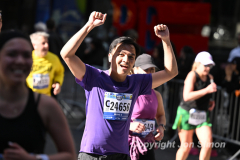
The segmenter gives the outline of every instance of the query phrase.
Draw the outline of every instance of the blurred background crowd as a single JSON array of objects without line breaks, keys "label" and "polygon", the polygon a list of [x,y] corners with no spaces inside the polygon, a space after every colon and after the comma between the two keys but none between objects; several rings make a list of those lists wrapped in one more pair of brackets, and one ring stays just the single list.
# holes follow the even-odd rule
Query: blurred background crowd
[{"label": "blurred background crowd", "polygon": [[83,61],[92,65],[103,66],[104,62],[104,57],[106,57],[109,43],[116,37],[126,35],[135,38],[141,47],[143,52],[153,55],[160,68],[163,61],[161,43],[154,38],[152,30],[152,26],[158,23],[163,23],[167,24],[171,32],[171,37],[172,43],[175,48],[175,53],[178,59],[180,74],[177,78],[184,79],[184,74],[188,73],[190,67],[194,58],[194,55],[201,51],[206,50],[212,54],[217,65],[211,71],[215,77],[217,85],[222,85],[222,80],[225,75],[225,69],[230,52],[234,48],[238,46],[237,33],[240,32],[240,19],[239,12],[240,2],[237,0],[224,1],[224,0],[158,0],[132,0],[128,1],[110,0],[96,1],[98,0],[72,0],[68,1],[62,0],[0,0],[0,10],[2,11],[3,23],[2,30],[11,29],[19,29],[29,34],[38,31],[44,31],[50,33],[49,42],[49,50],[59,56],[60,50],[64,43],[78,30],[82,27],[91,12],[95,10],[108,14],[108,19],[104,25],[92,31],[90,35],[84,42],[77,54]]}]

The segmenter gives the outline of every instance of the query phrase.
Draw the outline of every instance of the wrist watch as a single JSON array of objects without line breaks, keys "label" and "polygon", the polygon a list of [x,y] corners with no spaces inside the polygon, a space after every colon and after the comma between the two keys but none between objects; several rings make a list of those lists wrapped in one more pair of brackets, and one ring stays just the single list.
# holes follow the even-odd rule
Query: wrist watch
[{"label": "wrist watch", "polygon": [[159,126],[162,126],[165,131],[166,129],[164,124],[163,124],[159,124]]}]

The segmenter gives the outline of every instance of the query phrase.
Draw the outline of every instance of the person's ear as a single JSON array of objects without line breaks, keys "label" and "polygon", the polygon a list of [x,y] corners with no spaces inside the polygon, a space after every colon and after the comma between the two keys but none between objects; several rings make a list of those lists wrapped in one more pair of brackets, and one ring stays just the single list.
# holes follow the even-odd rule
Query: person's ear
[{"label": "person's ear", "polygon": [[37,47],[37,46],[35,42],[36,41],[31,41],[34,51]]},{"label": "person's ear", "polygon": [[35,50],[37,49],[37,45],[33,44],[34,51]]},{"label": "person's ear", "polygon": [[133,67],[132,71],[133,71],[134,74],[138,74],[138,67]]}]

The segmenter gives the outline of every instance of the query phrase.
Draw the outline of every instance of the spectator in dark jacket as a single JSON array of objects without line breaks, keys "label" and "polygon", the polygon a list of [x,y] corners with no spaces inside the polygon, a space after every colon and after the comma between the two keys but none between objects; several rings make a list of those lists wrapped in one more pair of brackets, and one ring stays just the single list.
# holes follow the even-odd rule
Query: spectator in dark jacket
[{"label": "spectator in dark jacket", "polygon": [[49,46],[49,51],[55,54],[62,60],[61,55],[60,57],[60,52],[64,44],[64,43],[61,37],[56,33],[55,22],[51,19],[50,19],[45,23],[47,24],[47,28],[49,36],[48,40]]},{"label": "spectator in dark jacket", "polygon": [[[152,55],[154,59],[154,62],[160,70],[164,70],[165,69],[164,64],[164,52],[162,43],[159,44],[159,45],[154,48],[153,55]],[[175,46],[172,41],[171,43],[172,47],[175,57],[177,57],[176,55],[176,51]]]},{"label": "spectator in dark jacket", "polygon": [[100,68],[103,66],[103,59],[105,56],[106,58],[108,54],[106,50],[105,50],[101,40],[97,38],[92,37],[88,37],[84,40],[85,46],[83,50],[77,50],[78,54],[77,54],[84,63],[95,66],[95,67]]},{"label": "spectator in dark jacket", "polygon": [[239,58],[234,58],[230,63],[226,65],[225,69],[225,73],[224,78],[222,83],[222,87],[225,88],[226,88],[227,92],[230,93],[236,90],[239,90],[240,88],[240,74],[238,69],[237,68],[239,64],[238,59]]},{"label": "spectator in dark jacket", "polygon": [[195,54],[193,50],[190,46],[185,46],[181,49],[180,54],[180,55],[177,62],[178,62],[178,65],[179,73],[176,78],[185,80],[185,79],[187,75],[191,70],[192,66],[193,63],[195,58]]}]

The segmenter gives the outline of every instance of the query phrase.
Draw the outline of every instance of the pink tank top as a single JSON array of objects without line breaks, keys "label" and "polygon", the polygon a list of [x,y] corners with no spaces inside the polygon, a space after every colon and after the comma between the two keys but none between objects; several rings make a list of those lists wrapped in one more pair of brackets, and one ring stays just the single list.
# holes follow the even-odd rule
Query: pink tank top
[{"label": "pink tank top", "polygon": [[151,119],[151,120],[155,119],[155,118],[157,111],[158,105],[158,101],[155,93],[153,89],[152,88],[151,95],[143,95],[139,96],[136,102],[135,103],[131,119]]},{"label": "pink tank top", "polygon": [[[142,95],[138,97],[135,103],[131,119],[147,119],[151,120],[155,119],[155,118],[157,111],[158,105],[158,101],[155,93],[153,89],[151,91],[151,95]],[[129,145],[131,144],[132,140],[132,133],[133,132],[129,131],[129,135],[128,139]],[[142,139],[143,143],[145,141],[148,141],[148,139]],[[153,138],[153,143],[154,141],[154,136],[150,138]]]}]

